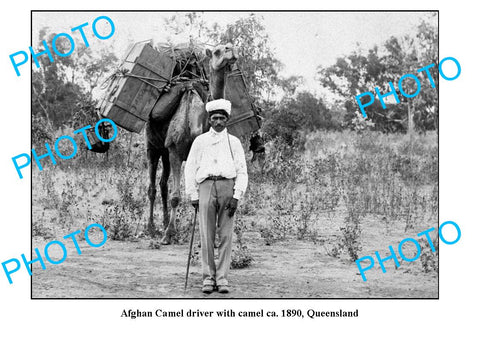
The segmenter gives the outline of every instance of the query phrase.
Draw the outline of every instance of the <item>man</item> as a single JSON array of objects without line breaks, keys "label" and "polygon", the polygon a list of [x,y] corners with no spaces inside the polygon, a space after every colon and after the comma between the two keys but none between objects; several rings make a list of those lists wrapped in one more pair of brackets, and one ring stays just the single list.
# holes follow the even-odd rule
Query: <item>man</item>
[{"label": "man", "polygon": [[[193,143],[185,165],[185,179],[186,193],[195,209],[199,211],[199,225],[201,240],[203,283],[202,291],[207,294],[211,294],[216,287],[220,293],[229,293],[229,286],[227,278],[231,260],[233,229],[233,217],[237,208],[238,202],[242,197],[247,187],[248,179],[245,156],[240,140],[227,132],[226,126],[231,110],[231,103],[224,99],[212,100],[206,104],[206,109],[209,115],[210,130],[196,138]],[[219,258],[217,267],[214,258],[214,244],[216,231],[219,236]]]}]

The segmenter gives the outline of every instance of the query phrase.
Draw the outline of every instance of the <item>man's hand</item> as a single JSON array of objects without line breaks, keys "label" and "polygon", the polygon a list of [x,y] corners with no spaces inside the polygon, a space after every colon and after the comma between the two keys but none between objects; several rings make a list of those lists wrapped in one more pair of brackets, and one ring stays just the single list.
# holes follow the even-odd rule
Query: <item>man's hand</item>
[{"label": "man's hand", "polygon": [[191,200],[191,202],[192,206],[196,209],[194,210],[198,210],[199,206],[199,200]]},{"label": "man's hand", "polygon": [[229,202],[226,206],[225,210],[229,210],[228,215],[229,217],[233,217],[236,211],[238,203],[238,199],[232,197]]}]

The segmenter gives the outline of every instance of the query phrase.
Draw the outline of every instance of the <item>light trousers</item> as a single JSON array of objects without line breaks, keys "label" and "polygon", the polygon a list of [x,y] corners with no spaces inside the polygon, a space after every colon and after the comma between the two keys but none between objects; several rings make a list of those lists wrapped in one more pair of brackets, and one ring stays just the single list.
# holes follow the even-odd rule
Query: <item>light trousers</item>
[{"label": "light trousers", "polygon": [[[233,196],[234,179],[223,180],[206,180],[199,185],[199,225],[201,241],[203,284],[229,285],[227,278],[230,266],[232,249],[233,225],[234,218],[228,216],[228,210],[225,209],[228,203]],[[214,245],[216,232],[218,232],[219,240],[218,254],[219,253],[218,265],[216,265],[214,257]]]}]

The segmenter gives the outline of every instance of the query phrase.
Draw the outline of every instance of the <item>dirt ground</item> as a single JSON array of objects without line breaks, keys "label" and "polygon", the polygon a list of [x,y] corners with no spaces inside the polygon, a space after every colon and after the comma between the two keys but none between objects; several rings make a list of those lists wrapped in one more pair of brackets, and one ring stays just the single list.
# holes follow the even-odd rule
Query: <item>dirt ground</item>
[{"label": "dirt ground", "polygon": [[[289,210],[289,199],[308,203],[305,185],[290,181],[277,193],[270,184],[261,185],[264,177],[252,182],[250,192],[241,203],[236,221],[243,231],[242,241],[254,260],[247,268],[230,270],[231,293],[227,295],[213,294],[205,297],[201,291],[201,269],[198,260],[191,268],[188,289],[183,292],[188,252],[188,242],[153,249],[151,239],[142,237],[146,225],[148,209],[146,194],[148,190],[147,171],[140,162],[133,168],[118,166],[101,166],[102,159],[89,155],[89,162],[101,162],[93,170],[84,166],[48,169],[33,173],[32,222],[33,248],[38,247],[42,253],[46,242],[59,239],[77,229],[84,228],[91,223],[101,223],[111,234],[114,226],[132,233],[115,241],[109,238],[101,248],[92,248],[83,240],[79,242],[83,253],[78,255],[70,239],[64,242],[68,248],[67,260],[57,266],[46,262],[47,270],[42,270],[38,262],[33,265],[32,298],[438,298],[438,274],[433,269],[426,273],[420,259],[410,263],[403,261],[396,270],[392,259],[385,262],[387,272],[383,273],[378,264],[366,273],[367,281],[363,281],[356,265],[345,251],[339,253],[334,250],[343,236],[340,229],[345,223],[347,208],[343,199],[329,211],[309,215],[308,226],[312,236],[299,237],[298,228],[300,220],[286,217],[299,217],[303,211],[320,209],[316,204],[334,196],[335,190],[312,198],[313,206],[295,212]],[[360,219],[361,227],[359,257],[373,256],[377,250],[383,258],[387,258],[389,244],[398,252],[398,242],[408,237],[418,239],[417,234],[438,224],[435,210],[435,185],[427,181],[424,187],[405,185],[397,170],[379,171],[385,167],[374,167],[390,160],[383,153],[371,151],[370,143],[361,152],[367,161],[367,169],[386,176],[379,178],[378,197],[364,196],[378,207],[399,207],[396,218],[387,213],[368,214]],[[305,157],[310,159],[324,151],[330,156],[319,173],[335,177],[338,172],[335,167],[328,167],[329,160],[336,160],[340,168],[353,169],[357,160],[336,153],[342,143],[352,148],[369,136],[344,133],[333,133],[311,145]],[[381,145],[406,145],[406,139],[401,136],[372,135],[369,140]],[[189,227],[193,211],[186,203],[179,211],[177,229],[185,231]],[[420,147],[436,144],[434,136],[428,139],[420,139],[416,145],[422,161],[434,151]],[[412,180],[424,172],[432,176],[419,162],[416,167],[405,165],[406,176]],[[286,236],[268,244],[268,233],[285,231]],[[154,219],[159,227],[163,218],[159,200],[155,209]],[[413,258],[416,252],[412,244],[406,243],[404,251],[405,256]],[[49,254],[57,260],[62,257],[58,246],[50,248]],[[406,227],[405,212],[409,212],[411,226]],[[338,184],[329,184],[331,189],[339,188]],[[395,195],[387,194],[395,188]],[[365,208],[361,207],[354,210],[360,212]]]},{"label": "dirt ground", "polygon": [[[438,276],[434,273],[423,273],[419,261],[409,263],[403,262],[399,268],[395,269],[392,261],[386,262],[387,271],[384,275],[378,265],[367,273],[367,282],[363,281],[356,264],[344,259],[327,256],[325,248],[307,241],[291,240],[266,246],[255,232],[244,236],[255,261],[248,267],[241,269],[231,269],[229,278],[232,289],[230,294],[226,295],[215,293],[205,296],[201,291],[201,267],[198,262],[191,266],[188,287],[184,293],[184,288],[188,244],[163,246],[159,249],[150,249],[150,240],[140,239],[135,242],[115,241],[109,240],[100,248],[89,247],[84,240],[79,242],[82,254],[78,255],[71,241],[66,242],[68,253],[67,259],[62,264],[54,265],[47,263],[47,270],[42,270],[38,263],[33,267],[32,286],[32,298],[321,298],[438,298]],[[49,253],[52,258],[61,259],[60,250],[55,254],[56,247],[51,247]],[[42,249],[46,241],[34,240],[34,246]]]}]

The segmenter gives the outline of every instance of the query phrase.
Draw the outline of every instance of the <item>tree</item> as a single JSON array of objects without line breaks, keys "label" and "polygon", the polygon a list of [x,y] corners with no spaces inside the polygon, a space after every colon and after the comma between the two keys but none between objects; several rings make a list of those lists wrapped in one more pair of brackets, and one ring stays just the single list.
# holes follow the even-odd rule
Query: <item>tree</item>
[{"label": "tree", "polygon": [[282,66],[279,60],[275,58],[269,44],[269,38],[261,21],[262,19],[251,13],[248,17],[239,19],[233,23],[228,25],[224,31],[218,30],[211,37],[222,43],[230,42],[239,48],[240,59],[237,62],[240,68],[244,73],[247,85],[252,95],[258,98],[260,97],[267,98],[272,94],[278,82],[278,73]]},{"label": "tree", "polygon": [[[48,126],[52,129],[57,128],[64,123],[67,117],[72,115],[75,104],[78,100],[78,95],[81,91],[81,88],[67,79],[66,70],[69,65],[69,60],[64,60],[65,58],[58,58],[52,63],[46,55],[41,55],[40,60],[41,68],[33,70],[32,77],[32,115],[43,114],[47,122]],[[55,35],[51,34],[45,38],[46,30],[40,30],[40,40],[46,40],[50,47],[52,40]],[[59,41],[57,45],[60,50],[64,50]],[[42,50],[44,45],[39,45],[36,50]]]},{"label": "tree", "polygon": [[[51,132],[65,124],[71,126],[72,124],[89,123],[95,118],[94,112],[95,102],[92,96],[92,92],[99,84],[101,77],[112,70],[118,59],[107,47],[95,53],[90,47],[86,47],[80,41],[76,41],[74,53],[67,57],[57,57],[52,63],[47,56],[43,55],[39,58],[41,67],[32,71],[32,116],[42,116],[46,121],[45,125]],[[55,44],[59,51],[64,53],[70,50],[70,42],[66,39],[58,39]],[[45,40],[50,47],[55,34],[47,34],[47,27],[39,31],[39,41]],[[39,44],[35,50],[43,50],[44,46]]]},{"label": "tree", "polygon": [[118,59],[114,53],[108,47],[104,47],[96,54],[89,48],[82,46],[76,51],[77,55],[72,61],[72,77],[71,81],[74,83],[80,79],[81,82],[87,93],[91,95],[94,89],[99,85],[99,81],[107,74],[111,72],[118,61]]},{"label": "tree", "polygon": [[209,24],[204,20],[202,15],[197,13],[185,13],[183,16],[175,15],[165,19],[165,28],[174,35],[188,35],[192,42],[211,48],[219,44],[231,43],[238,49],[239,55],[238,65],[244,74],[247,86],[250,94],[258,99],[262,99],[267,100],[275,90],[279,80],[278,73],[282,66],[280,62],[275,57],[270,47],[269,38],[262,23],[262,18],[252,14],[247,17],[238,19],[234,22],[223,27],[216,23]]},{"label": "tree", "polygon": [[[439,78],[438,65],[439,61],[438,54],[438,27],[431,22],[438,19],[437,14],[431,16],[429,21],[423,19],[418,28],[416,36],[418,44],[419,59],[426,65],[434,64],[436,66],[432,68],[431,67],[430,72],[436,85],[435,89],[430,86],[422,87],[422,95],[418,100],[425,109],[423,110],[419,110],[416,119],[416,124],[422,131],[434,129],[438,132],[438,120],[439,114],[438,110],[439,86]],[[425,74],[423,76],[424,82],[427,82]]]},{"label": "tree", "polygon": [[[432,88],[425,72],[418,74],[417,70],[432,63],[438,66],[438,36],[436,26],[424,19],[417,28],[416,36],[390,37],[380,48],[375,46],[365,54],[359,47],[349,55],[337,59],[336,63],[328,67],[319,67],[317,79],[320,84],[342,98],[347,112],[346,119],[354,119],[358,106],[355,99],[356,95],[369,91],[373,93],[377,86],[382,94],[392,91],[387,82],[392,82],[397,89],[399,104],[387,104],[384,110],[377,98],[374,103],[368,107],[368,115],[375,124],[376,128],[385,131],[413,131],[415,127],[421,131],[438,129],[438,87]],[[416,75],[421,82],[421,91],[415,98],[407,98],[401,95],[398,90],[398,80],[407,73]],[[402,84],[402,89],[408,94],[416,93],[417,85],[412,78],[406,78]],[[435,83],[438,84],[438,67],[430,69]]]},{"label": "tree", "polygon": [[[407,35],[399,39],[392,36],[384,45],[387,53],[382,59],[389,74],[398,80],[401,77],[406,74],[417,73],[413,70],[419,69],[419,61],[414,39]],[[400,94],[398,96],[401,106],[407,108],[407,132],[412,133],[415,128],[414,122],[415,108],[418,104],[418,95],[413,98],[408,98]],[[416,82],[411,78],[406,78],[402,83],[402,88],[404,92],[410,95],[418,91]],[[392,91],[389,86],[383,90],[386,92]]]},{"label": "tree", "polygon": [[264,126],[264,131],[269,139],[279,138],[291,146],[299,146],[303,145],[303,132],[313,131],[319,129],[329,130],[338,128],[333,120],[330,112],[325,105],[322,100],[311,93],[303,91],[298,93],[295,97],[284,97],[276,107],[273,107]]},{"label": "tree", "polygon": [[[379,49],[376,45],[365,55],[358,44],[356,48],[350,55],[337,58],[336,63],[328,67],[318,66],[317,79],[321,85],[331,90],[334,94],[338,96],[346,111],[344,118],[344,125],[349,126],[351,122],[357,119],[358,107],[355,96],[363,92],[372,91],[375,86],[389,81],[386,66],[383,62],[382,58],[379,54]],[[390,109],[391,105],[387,105],[387,110],[384,110],[377,99],[369,108],[369,117],[375,124],[376,128],[386,131],[391,128],[385,126],[385,121],[389,120]]]},{"label": "tree", "polygon": [[282,91],[284,96],[291,97],[293,97],[298,87],[304,83],[304,81],[303,77],[299,76],[291,76],[286,78],[284,77],[279,76],[277,79],[277,85],[281,91]]}]

